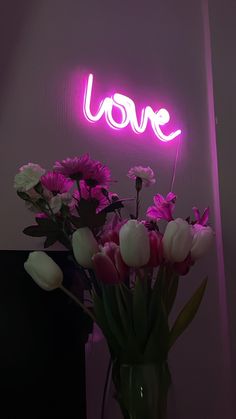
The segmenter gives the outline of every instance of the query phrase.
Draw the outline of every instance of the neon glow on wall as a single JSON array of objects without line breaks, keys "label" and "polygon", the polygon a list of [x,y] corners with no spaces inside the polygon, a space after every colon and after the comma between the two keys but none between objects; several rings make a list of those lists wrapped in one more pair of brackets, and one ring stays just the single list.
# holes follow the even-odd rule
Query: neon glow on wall
[{"label": "neon glow on wall", "polygon": [[[141,134],[145,132],[149,121],[156,137],[163,142],[171,141],[181,134],[181,130],[179,129],[167,135],[163,133],[161,127],[167,124],[170,120],[170,114],[166,109],[162,108],[157,111],[154,111],[151,106],[147,106],[141,110],[140,122],[138,122],[135,103],[131,98],[120,93],[116,93],[110,97],[104,98],[100,103],[96,114],[92,114],[91,109],[91,104],[93,89],[93,81],[94,77],[93,74],[89,74],[86,84],[84,98],[83,111],[86,118],[89,122],[96,123],[104,116],[107,123],[112,129],[123,129],[129,125],[131,126],[133,131],[137,134]],[[114,119],[113,112],[116,109],[120,111],[121,119],[119,122]]]}]

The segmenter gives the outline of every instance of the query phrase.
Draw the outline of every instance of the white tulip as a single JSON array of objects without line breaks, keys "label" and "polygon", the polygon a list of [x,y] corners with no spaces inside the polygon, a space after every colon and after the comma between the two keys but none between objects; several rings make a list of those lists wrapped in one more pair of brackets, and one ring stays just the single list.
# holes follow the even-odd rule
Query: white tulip
[{"label": "white tulip", "polygon": [[28,163],[28,164],[21,167],[18,174],[15,175],[14,183],[14,187],[19,191],[23,191],[26,192],[30,190],[32,188],[37,185],[40,180],[41,176],[45,174],[45,169],[44,169],[40,166],[37,164],[32,163]]},{"label": "white tulip", "polygon": [[45,252],[41,251],[35,251],[30,253],[28,258],[26,262],[24,263],[24,267],[26,271],[39,286],[43,289],[47,291],[53,290],[61,286],[63,279],[63,273],[59,266],[55,263],[53,259],[46,254]]},{"label": "white tulip", "polygon": [[130,220],[122,226],[119,233],[120,246],[120,250],[122,258],[126,264],[130,267],[140,267],[145,265],[148,263],[150,256],[150,245],[148,232],[145,226],[141,223],[136,220]]},{"label": "white tulip", "polygon": [[167,225],[162,241],[163,245],[164,255],[167,260],[171,262],[181,262],[185,260],[191,249],[193,237],[191,227],[186,221],[180,218],[170,221]]},{"label": "white tulip", "polygon": [[200,258],[207,252],[211,245],[213,240],[214,234],[213,229],[209,226],[203,226],[199,224],[196,224],[192,226],[193,234],[193,239],[191,251],[191,257],[194,261]]},{"label": "white tulip", "polygon": [[72,237],[72,243],[73,251],[75,258],[79,264],[85,268],[91,268],[93,267],[93,263],[92,258],[95,253],[99,252],[99,247],[97,242],[91,230],[87,227],[77,229],[73,234]]}]

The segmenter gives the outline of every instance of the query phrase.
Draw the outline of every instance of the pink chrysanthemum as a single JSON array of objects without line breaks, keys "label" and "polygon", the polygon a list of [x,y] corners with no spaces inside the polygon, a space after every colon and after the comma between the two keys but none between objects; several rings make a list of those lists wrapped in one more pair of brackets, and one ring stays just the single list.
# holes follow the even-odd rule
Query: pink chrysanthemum
[{"label": "pink chrysanthemum", "polygon": [[56,162],[54,166],[54,170],[74,180],[80,181],[81,180],[85,180],[90,187],[94,187],[98,185],[107,186],[110,181],[110,172],[109,168],[103,165],[98,161],[91,159],[88,153],[80,157],[68,158],[64,160]]},{"label": "pink chrysanthemum", "polygon": [[57,161],[54,165],[54,171],[62,174],[74,180],[80,180],[86,178],[90,172],[93,167],[93,163],[94,164],[90,158],[88,153],[80,157],[67,158],[61,161]]},{"label": "pink chrysanthemum", "polygon": [[102,188],[99,186],[93,187],[89,193],[89,187],[83,182],[81,182],[80,185],[81,192],[80,193],[77,189],[73,194],[74,202],[74,206],[76,205],[78,201],[82,198],[88,200],[89,198],[96,199],[98,202],[98,206],[96,212],[99,212],[104,208],[109,205],[109,201],[108,198],[106,198],[102,192]]},{"label": "pink chrysanthemum", "polygon": [[98,185],[107,187],[108,185],[111,180],[111,174],[110,169],[106,166],[97,161],[90,161],[93,162],[93,166],[91,163],[91,169],[89,173],[88,173],[84,176],[84,180],[85,180],[87,185],[91,187],[94,187]]},{"label": "pink chrysanthemum", "polygon": [[42,184],[46,189],[54,194],[62,194],[67,192],[71,189],[73,185],[73,181],[65,177],[63,174],[55,172],[48,172],[48,173],[41,177],[41,182]]}]

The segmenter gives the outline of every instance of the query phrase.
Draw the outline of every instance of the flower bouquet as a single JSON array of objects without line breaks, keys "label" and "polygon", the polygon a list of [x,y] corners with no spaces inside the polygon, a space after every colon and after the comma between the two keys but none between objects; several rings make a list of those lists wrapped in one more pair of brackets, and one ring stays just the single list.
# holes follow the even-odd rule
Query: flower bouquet
[{"label": "flower bouquet", "polygon": [[[89,293],[92,305],[88,306],[83,299],[79,298],[63,285],[63,271],[44,251],[31,252],[24,265],[25,269],[38,285],[46,290],[60,289],[81,306],[102,331],[110,351],[115,395],[125,419],[166,419],[168,390],[171,383],[171,373],[168,366],[168,354],[177,339],[191,323],[200,305],[207,283],[206,277],[180,312],[175,321],[170,324],[169,318],[177,295],[180,276],[186,275],[198,259],[204,255],[211,243],[214,234],[212,228],[208,226],[209,208],[205,209],[203,215],[194,207],[194,219],[174,218],[173,214],[177,197],[172,191],[165,197],[159,194],[154,195],[154,205],[148,207],[145,220],[139,220],[140,199],[143,186],[148,187],[155,184],[154,174],[151,168],[138,166],[130,169],[128,175],[135,187],[135,196],[131,198],[120,198],[117,194],[110,191],[112,181],[110,169],[86,154],[80,157],[69,158],[55,163],[53,170],[47,172],[37,164],[30,163],[21,167],[15,177],[15,186],[18,196],[25,201],[26,207],[35,213],[35,224],[24,229],[25,234],[35,237],[45,237],[44,247],[47,248],[57,242],[62,243],[68,250],[71,260],[83,284],[83,289]],[[126,201],[132,200],[134,205],[134,214],[127,214]]]}]

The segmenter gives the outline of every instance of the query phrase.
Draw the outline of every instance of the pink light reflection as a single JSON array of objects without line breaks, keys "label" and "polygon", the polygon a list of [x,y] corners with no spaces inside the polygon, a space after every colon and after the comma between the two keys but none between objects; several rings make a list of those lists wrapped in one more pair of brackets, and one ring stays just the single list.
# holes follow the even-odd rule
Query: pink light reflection
[{"label": "pink light reflection", "polygon": [[[94,123],[99,121],[102,117],[104,115],[108,125],[114,129],[122,129],[130,125],[136,134],[145,133],[149,120],[150,122],[154,133],[159,140],[163,142],[170,142],[181,134],[181,130],[172,131],[169,135],[164,134],[161,127],[167,124],[170,120],[170,114],[166,109],[162,108],[158,111],[154,111],[151,106],[147,106],[141,110],[141,114],[140,123],[138,122],[135,103],[129,97],[119,93],[116,93],[110,97],[107,97],[101,101],[98,107],[97,113],[93,114],[91,111],[91,101],[93,89],[93,82],[94,76],[90,73],[86,84],[84,96],[83,109],[85,118],[90,122]],[[120,111],[121,119],[119,122],[114,119],[113,114],[113,110],[114,108]]]}]

